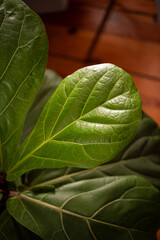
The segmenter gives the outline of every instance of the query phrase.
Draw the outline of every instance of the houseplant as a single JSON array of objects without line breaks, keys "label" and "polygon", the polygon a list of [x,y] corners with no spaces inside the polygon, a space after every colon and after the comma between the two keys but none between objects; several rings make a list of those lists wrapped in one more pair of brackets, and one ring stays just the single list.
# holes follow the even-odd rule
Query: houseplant
[{"label": "houseplant", "polygon": [[63,80],[52,96],[52,94],[60,81],[60,77],[47,71],[41,88],[37,94],[42,81],[47,59],[47,40],[43,24],[37,15],[30,10],[21,0],[6,0],[0,2],[1,9],[0,50],[1,61],[0,78],[0,135],[1,139],[0,152],[0,186],[1,192],[0,239],[105,239],[142,239],[156,239],[156,231],[159,226],[159,173],[160,135],[158,127],[145,113],[141,121],[141,101],[139,95],[129,74],[114,65],[108,64],[97,65],[81,69],[77,71]]}]

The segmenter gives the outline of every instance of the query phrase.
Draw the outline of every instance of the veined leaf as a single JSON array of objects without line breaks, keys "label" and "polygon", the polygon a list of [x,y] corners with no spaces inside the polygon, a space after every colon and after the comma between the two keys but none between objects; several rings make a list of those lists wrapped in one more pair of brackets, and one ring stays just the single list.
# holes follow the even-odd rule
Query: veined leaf
[{"label": "veined leaf", "polygon": [[47,40],[44,27],[39,17],[33,12],[20,0],[0,0],[0,135],[2,147],[2,157],[0,161],[0,171],[7,171],[12,161],[13,154],[16,149],[20,139],[22,129],[26,115],[34,99],[43,77],[47,59]]},{"label": "veined leaf", "polygon": [[52,184],[58,186],[68,183],[86,179],[97,178],[107,176],[134,175],[139,175],[147,179],[151,183],[160,189],[160,131],[157,125],[150,117],[143,113],[142,119],[138,127],[136,135],[129,145],[114,159],[110,162],[104,165],[88,170],[76,168],[47,169],[40,170],[34,170],[26,174],[25,183],[30,186],[38,184]]},{"label": "veined leaf", "polygon": [[53,95],[44,108],[33,131],[22,145],[15,157],[15,161],[8,172],[8,180],[12,180],[24,173],[32,169],[41,168],[61,167],[66,166],[91,167],[97,166],[110,160],[128,144],[135,134],[136,130],[141,118],[141,100],[136,88],[130,75],[121,69],[111,64],[102,64],[81,69],[77,71],[63,80]]},{"label": "veined leaf", "polygon": [[14,220],[11,215],[6,211],[8,210],[4,210],[0,216],[0,239],[3,240],[29,240],[33,239],[36,240],[40,240],[41,238],[28,230]]},{"label": "veined leaf", "polygon": [[33,103],[29,111],[25,120],[22,137],[21,140],[23,142],[33,129],[40,114],[44,106],[48,100],[52,95],[61,81],[61,77],[50,69],[47,69],[45,72],[43,81],[41,86]]},{"label": "veined leaf", "polygon": [[159,191],[142,178],[135,176],[126,176],[124,177],[107,177],[96,179],[81,181],[63,186],[64,187],[57,188],[54,193],[37,194],[29,193],[22,194],[7,201],[7,208],[11,215],[20,223],[41,237],[45,240],[51,239],[62,240],[70,239],[71,240],[105,239],[114,240],[156,240],[156,231],[159,225],[159,219],[160,195]]}]

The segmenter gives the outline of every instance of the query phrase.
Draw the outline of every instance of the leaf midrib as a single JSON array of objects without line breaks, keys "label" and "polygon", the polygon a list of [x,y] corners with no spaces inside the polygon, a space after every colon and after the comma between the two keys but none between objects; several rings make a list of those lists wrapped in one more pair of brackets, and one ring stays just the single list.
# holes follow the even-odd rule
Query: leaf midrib
[{"label": "leaf midrib", "polygon": [[13,101],[21,88],[25,83],[27,81],[31,74],[38,65],[42,58],[43,57],[45,48],[44,48],[41,56],[40,57],[38,61],[33,67],[27,76],[22,82],[18,88],[17,89],[15,93],[4,109],[0,112],[0,118],[2,116],[5,111],[6,111]]},{"label": "leaf midrib", "polygon": [[[86,221],[90,221],[106,225],[116,228],[119,228],[127,231],[130,230],[139,232],[144,233],[146,233],[145,231],[140,230],[132,228],[129,228],[106,222],[101,221],[96,219],[91,219],[93,218],[83,216],[76,213],[72,212],[69,211],[58,207],[53,205],[51,205],[45,202],[40,201],[36,199],[34,199],[23,194],[21,194],[17,197],[16,198],[20,201],[22,201],[24,199],[30,201],[30,202],[38,204],[44,207],[49,208],[58,212],[61,214],[63,214],[63,213],[68,215],[82,219]],[[137,200],[135,199],[126,199],[129,200]],[[152,232],[147,232],[147,233],[151,233]],[[136,199],[139,200],[141,199]]]},{"label": "leaf midrib", "polygon": [[[3,78],[11,63],[19,49],[20,49],[27,46],[29,44],[36,39],[41,35],[41,32],[34,38],[24,45],[20,46],[21,35],[22,33],[24,23],[27,16],[30,16],[26,14],[25,10],[23,10],[24,15],[21,25],[21,27],[18,40],[17,46],[15,50],[6,67],[4,71],[0,77],[0,82],[2,78]],[[41,60],[43,56],[45,48],[44,47],[43,52],[38,61],[35,65],[31,70],[31,71],[18,88],[16,92],[9,102],[4,109],[2,109],[1,113],[0,111],[0,116],[2,116],[2,115],[10,105],[11,103],[12,102],[19,91],[19,90],[30,76],[30,75],[32,72],[34,70]],[[4,20],[7,15],[8,14],[6,14],[3,20],[4,22]],[[2,24],[0,27],[1,28]],[[42,29],[41,30],[42,32]]]},{"label": "leaf midrib", "polygon": [[20,40],[23,27],[24,22],[26,17],[24,9],[23,12],[24,16],[21,24],[21,27],[18,40],[16,49],[15,50],[8,63],[4,71],[0,77],[0,81],[2,79],[8,69],[8,68],[10,65],[12,61],[16,54],[16,53],[19,49],[19,44]]},{"label": "leaf midrib", "polygon": [[[23,158],[18,162],[17,161],[17,165],[16,163],[13,168],[12,168],[7,172],[9,173],[23,162],[35,152],[40,148],[51,140],[53,139],[62,132],[76,122],[80,120],[86,115],[90,113],[92,111],[104,105],[106,103],[105,101],[102,105],[98,106],[85,114],[84,115],[79,117],[79,118],[72,122],[68,125],[62,129],[50,138],[49,138],[45,141],[44,141],[36,148],[30,153]],[[127,124],[129,125],[135,123],[133,122],[138,122],[139,120],[138,118],[137,120],[130,123]],[[125,93],[121,94],[115,97],[116,98],[124,94]],[[138,109],[139,108],[136,108],[132,110]],[[29,141],[27,144],[28,146]],[[32,131],[32,133],[31,136],[33,133]],[[109,99],[108,101],[110,101]],[[103,125],[105,125],[104,123]],[[126,123],[125,125],[127,125]],[[113,141],[112,143],[114,143]]]}]

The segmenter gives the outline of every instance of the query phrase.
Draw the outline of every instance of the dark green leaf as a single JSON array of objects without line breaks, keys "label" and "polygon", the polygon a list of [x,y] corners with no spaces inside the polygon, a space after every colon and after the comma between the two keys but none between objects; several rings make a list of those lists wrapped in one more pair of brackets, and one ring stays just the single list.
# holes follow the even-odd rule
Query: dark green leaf
[{"label": "dark green leaf", "polygon": [[23,133],[21,141],[24,141],[25,139],[30,133],[33,129],[40,114],[44,106],[48,100],[54,92],[61,81],[61,77],[51,70],[47,69],[45,73],[43,81],[40,89],[39,90],[34,102],[31,107],[27,115],[24,126],[23,131]]},{"label": "dark green leaf", "polygon": [[12,163],[12,156],[19,142],[24,121],[27,113],[34,99],[43,77],[47,59],[47,40],[44,27],[39,17],[33,12],[20,0],[0,0],[0,74],[0,133],[2,153],[0,156],[0,171],[6,171]]},{"label": "dark green leaf", "polygon": [[5,212],[4,210],[0,216],[0,239],[3,240],[29,240],[33,239],[36,240],[40,240],[41,238],[28,230],[14,220],[9,213],[5,210]]},{"label": "dark green leaf", "polygon": [[25,193],[8,200],[7,205],[8,210],[13,217],[20,223],[41,237],[45,240],[51,239],[62,240],[68,239],[73,240],[90,240],[94,239],[125,240],[156,240],[156,231],[159,225],[160,195],[159,191],[142,178],[135,176],[125,176],[123,177],[107,177],[81,181],[69,184],[56,189],[54,193],[42,194]]},{"label": "dark green leaf", "polygon": [[43,193],[54,192],[55,187],[52,185],[35,185],[37,186],[33,186],[31,189],[32,192],[35,193]]},{"label": "dark green leaf", "polygon": [[81,175],[83,171],[85,172],[92,171],[92,169],[86,170],[85,170],[78,168],[74,168],[71,167],[67,168],[49,169],[39,169],[33,170],[23,175],[23,183],[28,186],[33,186],[39,184],[44,184],[44,182],[48,182],[50,184],[54,184],[51,182],[55,182],[56,186],[58,185],[62,185],[68,183],[74,182],[74,179],[72,178],[72,174],[79,174]]},{"label": "dark green leaf", "polygon": [[81,69],[64,79],[44,108],[33,131],[23,144],[15,157],[14,165],[8,172],[8,179],[13,180],[27,171],[38,168],[45,168],[72,166],[85,167],[85,168],[97,166],[110,160],[122,150],[134,136],[141,117],[141,99],[130,75],[121,69],[111,64],[102,64]]}]

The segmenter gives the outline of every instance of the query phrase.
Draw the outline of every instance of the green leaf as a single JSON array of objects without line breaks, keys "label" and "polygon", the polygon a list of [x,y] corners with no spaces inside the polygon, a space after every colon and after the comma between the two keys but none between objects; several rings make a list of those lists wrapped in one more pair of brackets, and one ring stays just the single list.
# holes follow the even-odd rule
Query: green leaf
[{"label": "green leaf", "polygon": [[[80,175],[81,180],[85,179],[85,174],[83,179],[83,173],[87,174],[85,173],[93,171],[97,168],[87,170],[79,168],[71,167],[67,167],[69,168],[63,168],[45,169],[39,169],[33,170],[23,175],[22,177],[24,185],[32,187],[33,186],[38,184],[46,185],[45,182],[52,185],[54,181],[56,186],[60,186],[67,183],[71,183],[75,181],[77,180],[72,177],[75,175],[79,176]],[[92,178],[97,177],[93,173]],[[102,176],[97,176],[100,177]]]},{"label": "green leaf", "polygon": [[40,240],[41,238],[36,235],[25,228],[14,220],[9,213],[5,210],[5,212],[4,210],[0,216],[0,239],[3,240],[29,240],[33,239],[36,240]]},{"label": "green leaf", "polygon": [[55,187],[52,185],[42,185],[44,186],[40,185],[35,185],[37,186],[33,186],[31,189],[32,192],[35,193],[41,193],[54,192]]},{"label": "green leaf", "polygon": [[160,189],[160,130],[156,123],[148,116],[144,115],[143,119],[138,127],[138,130],[136,136],[125,150],[121,152],[121,154],[115,158],[113,162],[103,171],[108,175],[127,175],[131,174],[135,175],[136,174],[146,178],[147,180]]},{"label": "green leaf", "polygon": [[57,87],[60,83],[61,81],[61,77],[51,70],[47,69],[45,72],[44,78],[42,84],[34,101],[29,111],[25,120],[22,137],[21,140],[23,142],[33,129],[42,110],[44,106],[48,100],[52,95],[55,91]]},{"label": "green leaf", "polygon": [[83,239],[85,240],[100,239],[104,240],[104,236],[111,240],[119,239],[117,240],[156,240],[156,231],[159,226],[160,220],[159,222],[160,195],[159,191],[142,178],[135,176],[125,176],[123,177],[107,177],[96,179],[86,180],[66,185],[56,189],[54,193],[42,194],[25,193],[13,198],[10,198],[7,202],[7,208],[11,215],[19,222],[30,230],[37,234],[45,240],[51,239],[62,240],[68,239],[75,240]]},{"label": "green leaf", "polygon": [[8,172],[8,180],[13,180],[24,173],[32,169],[71,166],[85,167],[85,168],[97,166],[110,160],[128,144],[135,134],[136,130],[141,118],[141,100],[136,88],[130,75],[121,69],[111,64],[102,64],[84,68],[77,71],[63,80],[53,95],[44,108],[33,131],[22,145],[15,157],[15,161]]},{"label": "green leaf", "polygon": [[57,186],[72,182],[86,179],[97,178],[106,176],[135,175],[139,175],[147,179],[151,183],[160,189],[160,133],[159,127],[157,125],[150,117],[143,113],[142,119],[138,127],[136,135],[130,144],[114,159],[110,162],[104,165],[88,170],[76,168],[49,169],[38,170],[34,170],[26,174],[25,178],[25,182],[28,186],[32,186],[36,184],[53,184]]},{"label": "green leaf", "polygon": [[0,133],[2,152],[0,160],[0,171],[6,171],[9,167],[11,165],[13,153],[15,152],[21,136],[22,129],[26,115],[34,99],[42,80],[45,69],[47,58],[47,40],[44,27],[39,17],[33,12],[20,0],[0,0],[0,74]]}]

